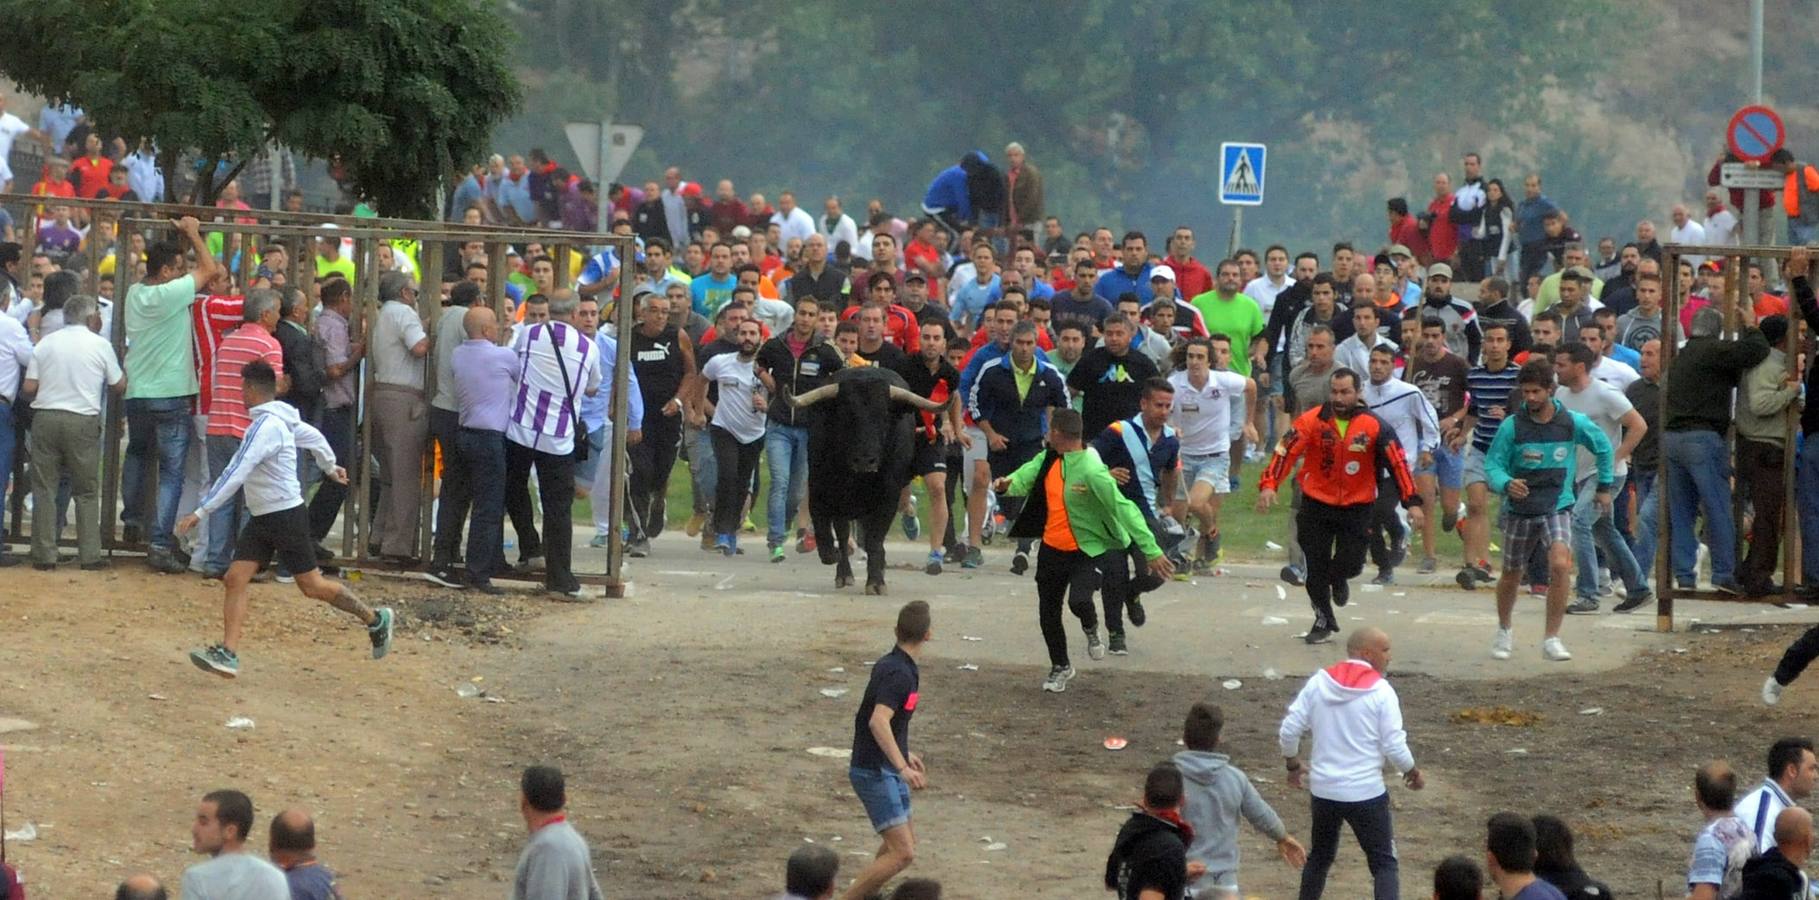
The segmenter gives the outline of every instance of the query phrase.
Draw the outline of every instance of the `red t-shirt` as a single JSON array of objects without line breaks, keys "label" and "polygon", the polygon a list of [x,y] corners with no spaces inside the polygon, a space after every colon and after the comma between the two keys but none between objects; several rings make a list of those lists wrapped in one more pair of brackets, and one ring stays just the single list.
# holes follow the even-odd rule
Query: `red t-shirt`
[{"label": "red t-shirt", "polygon": [[[984,346],[988,341],[988,329],[981,327],[974,330],[970,344],[971,350],[975,351]],[[1037,328],[1037,346],[1045,352],[1052,352],[1055,347],[1047,329]]]},{"label": "red t-shirt", "polygon": [[212,436],[229,436],[242,439],[251,422],[242,395],[242,369],[252,362],[261,360],[270,365],[278,376],[283,377],[282,350],[276,338],[257,323],[246,323],[222,340],[217,351],[206,433]]},{"label": "red t-shirt", "polygon": [[[887,308],[885,318],[886,338],[909,354],[920,353],[920,325],[917,316],[906,307],[893,303]],[[862,306],[850,306],[842,312],[840,319],[845,320],[854,320]]]},{"label": "red t-shirt", "polygon": [[94,159],[84,157],[77,159],[71,166],[72,181],[78,185],[77,192],[80,197],[87,199],[94,199],[100,190],[107,185],[109,175],[114,165],[113,161],[104,156]]},{"label": "red t-shirt", "polygon": [[198,374],[199,390],[192,413],[200,415],[207,415],[213,388],[212,382],[216,355],[222,339],[230,332],[243,323],[244,296],[198,295],[197,300],[191,307],[193,342],[193,354]]}]

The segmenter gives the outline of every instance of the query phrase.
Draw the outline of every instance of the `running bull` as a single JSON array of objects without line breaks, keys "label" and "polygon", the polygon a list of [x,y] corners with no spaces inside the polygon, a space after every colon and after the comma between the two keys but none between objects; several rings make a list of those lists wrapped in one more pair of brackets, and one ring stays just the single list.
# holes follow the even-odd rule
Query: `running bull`
[{"label": "running bull", "polygon": [[901,493],[910,480],[916,412],[941,410],[946,405],[915,394],[900,375],[887,369],[867,367],[840,370],[830,383],[803,393],[792,400],[798,409],[814,409],[809,419],[809,502],[818,552],[823,563],[837,565],[836,588],[854,584],[848,541],[851,523],[857,522],[867,568],[866,594],[884,594],[885,536],[895,517]]}]

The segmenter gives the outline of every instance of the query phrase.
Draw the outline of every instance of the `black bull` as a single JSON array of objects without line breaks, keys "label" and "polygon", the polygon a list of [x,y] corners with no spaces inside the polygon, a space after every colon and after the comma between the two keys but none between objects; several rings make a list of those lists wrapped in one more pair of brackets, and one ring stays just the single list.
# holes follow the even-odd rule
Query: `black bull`
[{"label": "black bull", "polygon": [[867,567],[866,594],[884,594],[884,538],[896,514],[902,489],[910,482],[918,410],[935,410],[943,407],[913,393],[899,373],[866,366],[841,370],[828,384],[794,398],[794,404],[805,411],[809,433],[809,507],[822,564],[837,564],[835,587],[850,586],[855,579],[847,550],[850,524],[857,521]]}]

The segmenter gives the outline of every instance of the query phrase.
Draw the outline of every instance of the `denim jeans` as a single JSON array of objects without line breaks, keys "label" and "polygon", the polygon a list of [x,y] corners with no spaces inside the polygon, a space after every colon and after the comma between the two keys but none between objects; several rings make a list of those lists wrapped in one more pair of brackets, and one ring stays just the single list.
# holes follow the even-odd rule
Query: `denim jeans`
[{"label": "denim jeans", "polygon": [[807,427],[783,425],[773,422],[768,424],[764,449],[769,475],[767,511],[767,546],[773,548],[782,545],[791,532],[806,485],[809,437]]},{"label": "denim jeans", "polygon": [[[238,532],[248,519],[244,506],[242,491],[236,491],[233,497],[212,515],[208,538],[205,571],[212,575],[224,572],[232,564]],[[207,435],[206,440],[210,472],[216,480],[224,473],[242,445],[241,439],[223,435]]]},{"label": "denim jeans", "polygon": [[167,398],[138,398],[126,400],[124,408],[127,420],[128,440],[122,472],[122,523],[137,525],[143,508],[145,484],[145,467],[155,454],[157,470],[156,522],[141,529],[153,550],[170,551],[174,546],[173,532],[184,482],[184,467],[191,437],[190,409],[192,396]]},{"label": "denim jeans", "polygon": [[1373,799],[1353,802],[1327,800],[1314,795],[1311,799],[1311,845],[1301,877],[1299,895],[1300,900],[1319,900],[1323,894],[1328,873],[1335,858],[1341,825],[1349,823],[1364,854],[1372,876],[1374,900],[1396,900],[1399,896],[1399,867],[1396,854],[1388,792]]},{"label": "denim jeans", "polygon": [[1645,581],[1653,575],[1656,549],[1659,508],[1659,492],[1657,488],[1657,473],[1653,467],[1644,470],[1632,465],[1631,480],[1636,490],[1637,502],[1637,512],[1632,527],[1633,539],[1631,543],[1634,557]]},{"label": "denim jeans", "polygon": [[[353,473],[355,436],[354,407],[350,405],[326,409],[322,412],[320,429],[335,454],[339,464]],[[339,515],[350,487],[325,479],[310,503],[310,514],[312,537],[317,544],[323,543]]]},{"label": "denim jeans", "polygon": [[[1575,486],[1575,504],[1573,508],[1572,549],[1577,569],[1576,592],[1580,598],[1597,599],[1598,549],[1603,551],[1614,579],[1621,581],[1631,595],[1638,594],[1646,588],[1646,574],[1641,571],[1627,543],[1615,527],[1613,511],[1600,513],[1596,506],[1596,478],[1594,474]],[[1610,496],[1621,497],[1626,476],[1617,476]]]},{"label": "denim jeans", "polygon": [[704,515],[712,511],[717,484],[717,462],[708,426],[704,425],[698,429],[690,425],[685,431],[688,453],[688,462],[693,490],[693,513]]},{"label": "denim jeans", "polygon": [[494,575],[504,572],[503,537],[504,502],[507,465],[503,432],[460,427],[456,440],[454,457],[445,463],[445,473],[459,466],[471,487],[471,510],[466,557],[468,580],[472,583],[486,583]]},{"label": "denim jeans", "polygon": [[1736,536],[1731,513],[1730,462],[1723,435],[1712,431],[1666,431],[1661,448],[1668,458],[1667,504],[1673,527],[1671,554],[1676,579],[1694,579],[1698,543],[1697,518],[1702,509],[1706,519],[1709,555],[1714,583],[1734,583],[1736,575]]},{"label": "denim jeans", "polygon": [[1813,436],[1801,436],[1796,482],[1797,510],[1801,535],[1803,583],[1809,585],[1819,584],[1819,441]]}]

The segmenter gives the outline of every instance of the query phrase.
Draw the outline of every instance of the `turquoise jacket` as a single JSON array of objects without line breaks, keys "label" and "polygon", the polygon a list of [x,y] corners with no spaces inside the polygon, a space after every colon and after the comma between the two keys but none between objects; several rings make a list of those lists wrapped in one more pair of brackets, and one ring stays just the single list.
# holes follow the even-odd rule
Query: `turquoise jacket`
[{"label": "turquoise jacket", "polygon": [[1575,502],[1573,486],[1576,482],[1577,447],[1583,446],[1594,455],[1599,491],[1608,492],[1614,487],[1613,448],[1604,433],[1584,415],[1569,410],[1556,399],[1553,418],[1544,424],[1531,419],[1525,404],[1502,420],[1485,458],[1486,482],[1493,493],[1504,494],[1511,479],[1524,479],[1529,495],[1520,499],[1506,497],[1504,508],[1515,515],[1536,516],[1570,508]]}]

